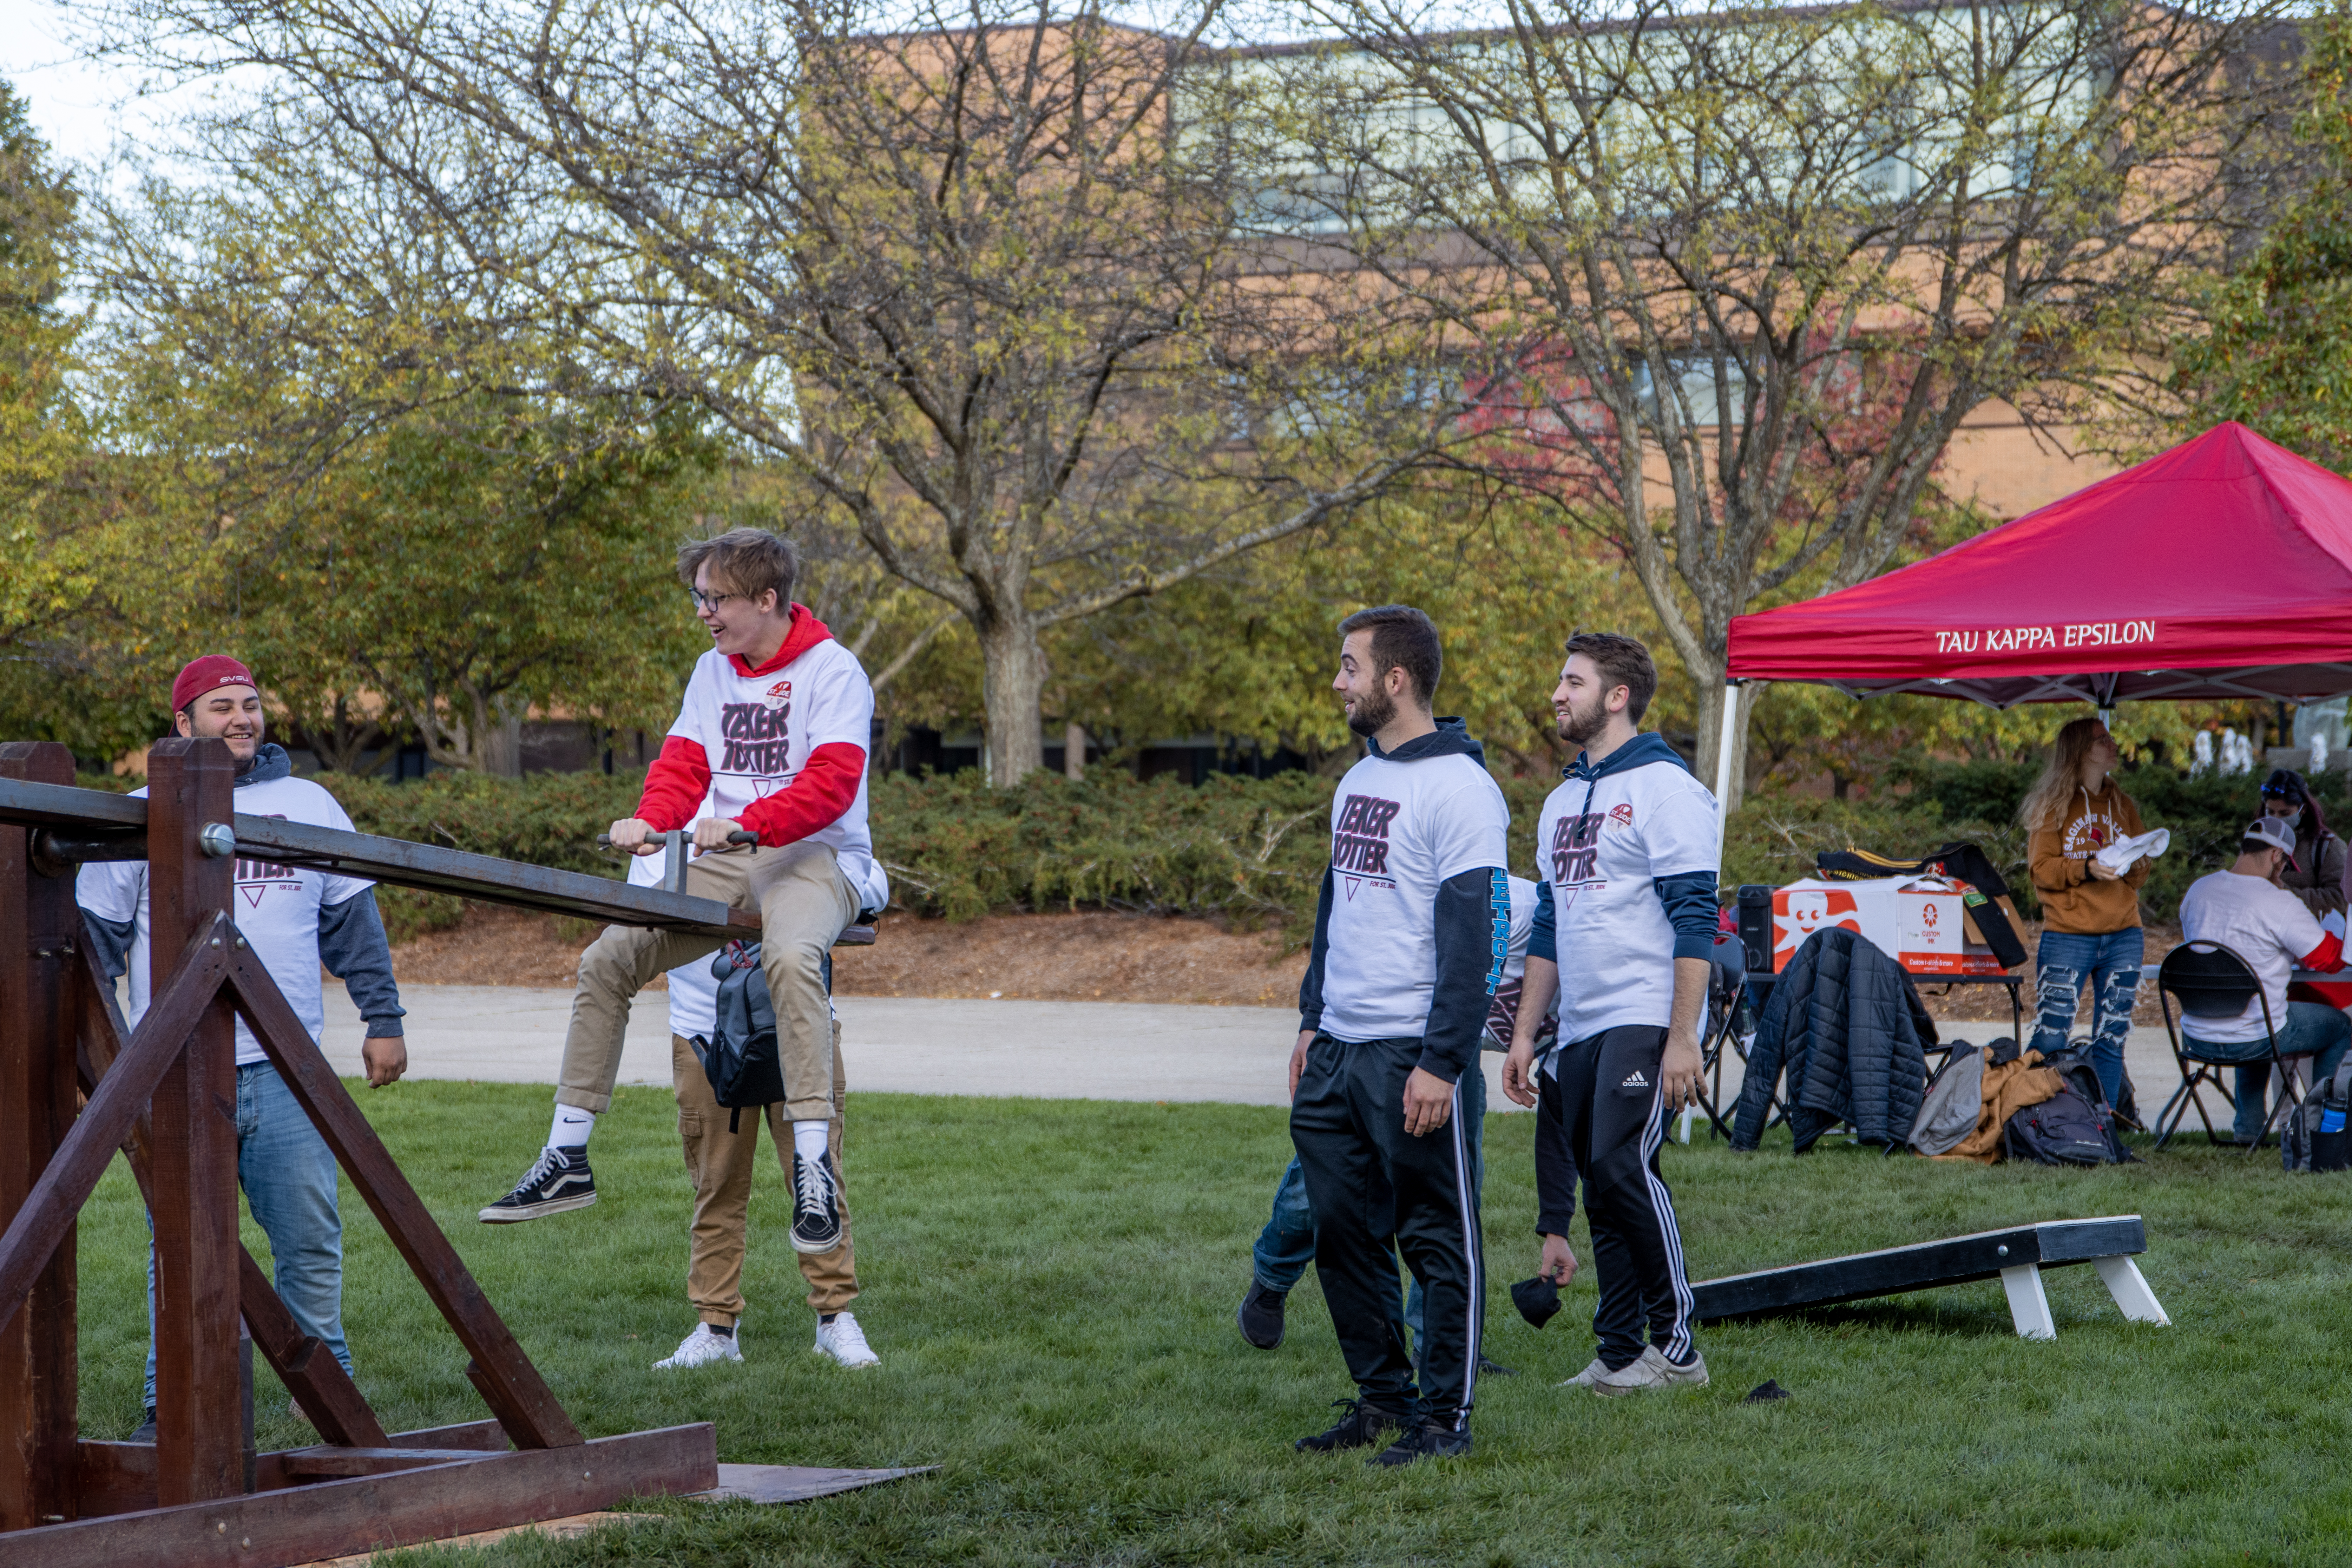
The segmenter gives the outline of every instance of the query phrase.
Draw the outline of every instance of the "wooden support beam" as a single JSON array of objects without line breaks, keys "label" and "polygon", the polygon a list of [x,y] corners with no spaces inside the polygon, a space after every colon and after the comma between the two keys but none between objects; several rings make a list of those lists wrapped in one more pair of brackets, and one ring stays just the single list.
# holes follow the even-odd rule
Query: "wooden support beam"
[{"label": "wooden support beam", "polygon": [[298,1480],[383,1474],[462,1459],[478,1459],[483,1457],[480,1450],[391,1447],[345,1447],[323,1445],[280,1452],[271,1456],[278,1468],[291,1480]]},{"label": "wooden support beam", "polygon": [[[387,1440],[379,1420],[341,1365],[316,1339],[302,1332],[257,1261],[240,1243],[238,1258],[240,1308],[253,1342],[327,1442],[379,1447]],[[78,1041],[79,1075],[85,1093],[90,1093],[121,1052],[122,1020],[110,988],[94,956],[84,950],[78,970],[82,996]],[[142,1115],[123,1149],[143,1198],[152,1207],[149,1121]]]},{"label": "wooden support beam", "polygon": [[390,1434],[385,1445],[394,1447],[411,1446],[499,1452],[507,1451],[511,1445],[504,1429],[497,1420],[482,1420]]},{"label": "wooden support beam", "polygon": [[0,1535],[0,1568],[117,1568],[125,1563],[170,1563],[174,1568],[268,1568],[601,1510],[631,1496],[677,1495],[708,1489],[718,1480],[713,1427],[700,1424],[593,1440],[570,1447],[476,1455],[394,1473],[330,1480],[214,1501],[163,1508]]},{"label": "wooden support beam", "polygon": [[[153,1197],[158,1496],[165,1506],[241,1495],[250,1484],[242,1438],[236,1253],[238,1243],[234,1016],[225,997],[214,996],[199,1008],[183,1036],[186,1045],[155,1088],[151,1111]],[[153,988],[162,990],[169,963],[193,933],[210,929],[232,900],[232,860],[206,854],[198,838],[206,823],[229,823],[235,763],[225,742],[173,737],[149,751],[148,896]]]},{"label": "wooden support beam", "polygon": [[169,1066],[179,1058],[188,1029],[217,992],[227,970],[233,928],[225,918],[192,938],[170,983],[154,999],[110,1074],[101,1082],[26,1202],[0,1237],[0,1331],[6,1328],[123,1141]]},{"label": "wooden support beam", "polygon": [[[0,1226],[16,1219],[70,1131],[79,1108],[71,1051],[69,965],[80,926],[70,878],[39,876],[29,863],[31,829],[0,826]],[[33,1281],[27,1304],[0,1334],[0,1530],[22,1529],[76,1517],[77,1440],[76,1240],[70,1222]],[[0,777],[70,785],[74,763],[68,748],[53,743],[0,743]]]},{"label": "wooden support beam", "polygon": [[518,1447],[559,1447],[581,1443],[581,1435],[469,1272],[255,954],[242,948],[232,954],[230,980],[240,1013],[377,1219],[472,1358],[467,1373]]}]

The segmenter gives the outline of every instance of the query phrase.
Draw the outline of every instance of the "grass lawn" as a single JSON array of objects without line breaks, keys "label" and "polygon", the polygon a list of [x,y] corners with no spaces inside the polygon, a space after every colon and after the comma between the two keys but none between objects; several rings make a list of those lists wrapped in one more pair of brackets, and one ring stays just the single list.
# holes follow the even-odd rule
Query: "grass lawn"
[{"label": "grass lawn", "polygon": [[[1782,1140],[1754,1157],[1669,1144],[1665,1162],[1696,1278],[2044,1218],[2141,1212],[2152,1240],[2142,1268],[2174,1321],[2169,1330],[2124,1323],[2088,1267],[2049,1274],[2057,1342],[2016,1340],[1997,1282],[1700,1334],[1715,1381],[1706,1391],[1612,1402],[1553,1386],[1591,1356],[1590,1270],[1541,1334],[1512,1311],[1507,1285],[1533,1272],[1530,1118],[1495,1115],[1487,1128],[1490,1354],[1521,1374],[1482,1382],[1471,1458],[1391,1473],[1290,1449],[1349,1388],[1312,1276],[1292,1299],[1288,1341],[1271,1354],[1247,1348],[1232,1323],[1253,1239],[1289,1151],[1283,1112],[1257,1108],[871,1096],[853,1100],[847,1169],[866,1293],[857,1309],[883,1365],[851,1374],[812,1354],[782,1180],[771,1164],[755,1196],[745,1363],[674,1375],[649,1369],[692,1325],[683,1291],[687,1187],[667,1091],[625,1090],[596,1135],[600,1205],[523,1226],[482,1227],[473,1211],[508,1187],[544,1136],[544,1089],[421,1082],[359,1095],[419,1190],[577,1421],[590,1435],[710,1419],[723,1460],[854,1467],[940,1465],[938,1474],[792,1508],[652,1504],[677,1521],[478,1553],[404,1553],[401,1563],[2310,1563],[2352,1561],[2352,1477],[2347,1474],[2352,1182],[2284,1177],[2273,1152],[2250,1160],[2185,1142],[2139,1165],[2094,1172],[1937,1165],[1839,1145],[1794,1160]],[[362,1385],[394,1429],[478,1417],[458,1347],[348,1188],[346,1316]],[[84,1428],[120,1438],[137,1420],[144,1228],[120,1162],[83,1219]],[[268,1398],[262,1447],[310,1440]],[[1740,1396],[1770,1377],[1793,1397],[1751,1407]]]}]

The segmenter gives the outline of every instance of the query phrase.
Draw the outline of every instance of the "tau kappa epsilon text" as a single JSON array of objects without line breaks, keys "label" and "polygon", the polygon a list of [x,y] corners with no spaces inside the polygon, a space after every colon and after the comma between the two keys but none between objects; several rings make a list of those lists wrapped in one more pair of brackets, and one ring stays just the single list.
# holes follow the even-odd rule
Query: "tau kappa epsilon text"
[{"label": "tau kappa epsilon text", "polygon": [[2158,624],[2151,619],[2115,622],[1937,631],[1937,653],[2007,652],[2147,644],[2156,640]]}]

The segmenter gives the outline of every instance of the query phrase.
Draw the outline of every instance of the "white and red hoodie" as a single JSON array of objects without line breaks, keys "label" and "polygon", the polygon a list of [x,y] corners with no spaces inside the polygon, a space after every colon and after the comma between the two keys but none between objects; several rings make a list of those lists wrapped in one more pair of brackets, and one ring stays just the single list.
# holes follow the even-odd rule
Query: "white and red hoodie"
[{"label": "white and red hoodie", "polygon": [[806,607],[794,603],[786,638],[775,655],[759,667],[712,649],[697,661],[679,711],[649,773],[636,815],[659,832],[688,826],[703,813],[735,820],[772,847],[809,840],[834,847],[844,877],[861,891],[877,880],[868,822],[866,765],[874,707],[872,688],[859,662]]}]

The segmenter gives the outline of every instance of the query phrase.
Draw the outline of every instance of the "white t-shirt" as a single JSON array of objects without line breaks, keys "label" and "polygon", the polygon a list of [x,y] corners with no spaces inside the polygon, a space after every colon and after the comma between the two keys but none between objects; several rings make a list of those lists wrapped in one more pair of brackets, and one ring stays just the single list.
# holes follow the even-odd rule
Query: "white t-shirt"
[{"label": "white t-shirt", "polygon": [[1469,755],[1455,752],[1402,763],[1369,755],[1348,773],[1336,792],[1332,814],[1333,908],[1328,927],[1322,992],[1322,1029],[1342,1041],[1417,1037],[1424,1034],[1435,977],[1435,900],[1442,883],[1466,871],[1507,866],[1508,808],[1492,776]]},{"label": "white t-shirt", "polygon": [[1654,879],[1717,870],[1717,802],[1678,760],[1658,759],[1592,780],[1569,779],[1549,795],[1539,816],[1537,847],[1539,873],[1550,882],[1560,988],[1559,1039],[1565,1046],[1620,1026],[1667,1027],[1673,1008],[1675,931],[1654,885]]},{"label": "white t-shirt", "polygon": [[[2258,975],[2273,1026],[2284,1029],[2287,1019],[2286,986],[2296,962],[2320,945],[2327,933],[2300,898],[2261,879],[2222,869],[2194,881],[2182,899],[2179,912],[2185,939],[2221,942],[2241,956]],[[2183,1021],[2182,1034],[2211,1044],[2233,1044],[2260,1040],[2263,1035],[2263,1013],[2259,1000],[2251,1002],[2236,1019],[2196,1018]]]},{"label": "white t-shirt", "polygon": [[[365,879],[241,858],[235,863],[231,916],[314,1041],[320,1039],[324,1023],[319,932],[320,907],[342,903],[373,885]],[[133,921],[136,937],[129,955],[129,1022],[134,1028],[151,1003],[150,912],[146,862],[87,862],[77,876],[76,897],[80,907],[110,921]],[[309,780],[290,776],[236,787],[232,796],[235,812],[352,831],[352,822],[326,789]],[[237,1066],[252,1065],[268,1059],[241,1016],[236,1024]]]},{"label": "white t-shirt", "polygon": [[[711,773],[705,809],[712,816],[733,819],[751,805],[785,789],[800,773],[814,748],[836,742],[853,744],[863,753],[870,747],[874,700],[870,683],[856,656],[830,637],[764,676],[742,676],[729,657],[712,648],[698,658],[669,734],[699,745]],[[808,837],[808,840],[835,848],[842,873],[854,889],[867,888],[872,860],[866,779],[861,774],[855,799],[840,818]]]}]

